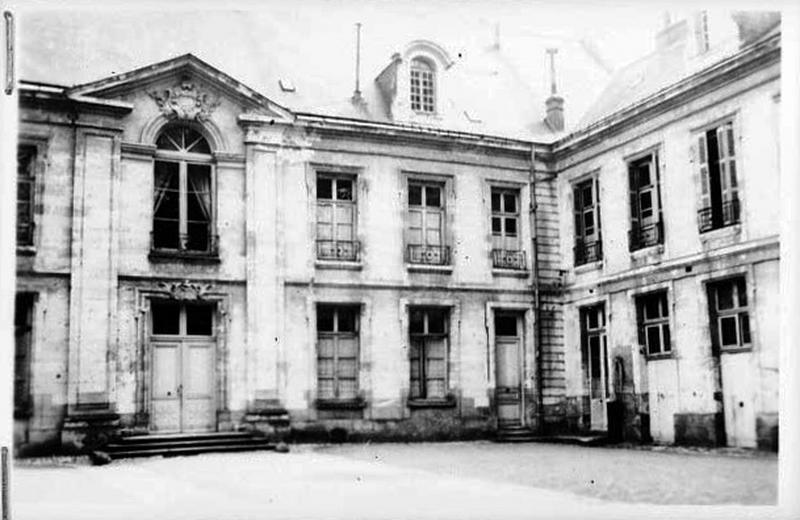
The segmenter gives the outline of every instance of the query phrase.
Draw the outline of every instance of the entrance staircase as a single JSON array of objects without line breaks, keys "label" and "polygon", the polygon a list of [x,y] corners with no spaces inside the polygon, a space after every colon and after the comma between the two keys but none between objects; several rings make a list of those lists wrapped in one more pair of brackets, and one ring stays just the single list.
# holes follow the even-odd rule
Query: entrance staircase
[{"label": "entrance staircase", "polygon": [[135,457],[192,455],[213,452],[238,452],[243,451],[276,449],[276,444],[265,437],[251,432],[212,432],[208,433],[170,434],[155,434],[126,436],[116,439],[108,444],[104,450],[112,460],[117,459]]},{"label": "entrance staircase", "polygon": [[503,424],[499,425],[495,439],[496,442],[513,443],[526,442],[538,442],[568,444],[587,446],[598,446],[608,444],[608,435],[604,432],[589,432],[574,434],[558,434],[544,435],[536,434],[534,431],[520,423],[513,424]]},{"label": "entrance staircase", "polygon": [[534,431],[518,422],[499,423],[495,442],[529,442],[537,440],[538,438]]}]

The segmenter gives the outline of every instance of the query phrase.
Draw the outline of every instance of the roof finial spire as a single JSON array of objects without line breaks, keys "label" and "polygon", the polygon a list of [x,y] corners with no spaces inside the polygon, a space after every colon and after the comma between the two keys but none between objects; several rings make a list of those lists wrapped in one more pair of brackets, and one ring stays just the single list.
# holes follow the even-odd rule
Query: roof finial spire
[{"label": "roof finial spire", "polygon": [[361,23],[357,21],[356,26],[356,49],[355,72],[355,87],[353,95],[353,99],[356,100],[361,98],[360,83],[360,45]]},{"label": "roof finial spire", "polygon": [[557,54],[558,50],[557,48],[547,48],[546,51],[549,56],[550,62],[551,89],[551,95],[556,95],[557,93],[556,79],[555,64],[555,54]]}]

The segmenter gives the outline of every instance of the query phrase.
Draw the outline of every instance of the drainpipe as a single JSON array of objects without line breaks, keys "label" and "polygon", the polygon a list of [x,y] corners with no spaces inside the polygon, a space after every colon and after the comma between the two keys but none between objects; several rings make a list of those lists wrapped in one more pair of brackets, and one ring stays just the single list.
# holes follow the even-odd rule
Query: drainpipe
[{"label": "drainpipe", "polygon": [[536,188],[535,145],[532,145],[529,187],[530,198],[529,219],[531,234],[531,255],[533,282],[532,287],[534,308],[533,312],[534,320],[534,351],[536,386],[537,418],[537,429],[541,432],[543,428],[542,420],[543,412],[542,378],[541,359],[541,346],[540,342],[541,332],[540,291],[539,284],[538,251],[537,213]]}]

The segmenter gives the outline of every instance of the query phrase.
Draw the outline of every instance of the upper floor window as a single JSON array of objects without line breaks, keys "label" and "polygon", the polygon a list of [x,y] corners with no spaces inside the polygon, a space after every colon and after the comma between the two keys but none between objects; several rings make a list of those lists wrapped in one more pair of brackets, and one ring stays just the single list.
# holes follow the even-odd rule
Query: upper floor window
[{"label": "upper floor window", "polygon": [[329,260],[358,261],[359,243],[356,239],[356,213],[355,178],[351,176],[331,173],[318,173],[317,178],[317,259]]},{"label": "upper floor window", "polygon": [[317,310],[317,382],[318,398],[323,401],[327,400],[352,401],[358,399],[359,315],[359,307],[355,305],[318,305]]},{"label": "upper floor window", "polygon": [[493,267],[524,270],[526,266],[525,252],[521,250],[520,237],[519,189],[491,188],[491,218]]},{"label": "upper floor window", "polygon": [[746,347],[750,346],[751,340],[746,285],[744,276],[711,283],[708,286],[709,310],[712,323],[712,343],[716,349],[726,349]]},{"label": "upper floor window", "polygon": [[575,223],[575,244],[574,251],[575,265],[581,265],[602,259],[602,248],[600,224],[599,180],[594,177],[578,183],[573,186],[573,208]]},{"label": "upper floor window", "polygon": [[740,219],[740,208],[737,178],[733,123],[729,121],[716,127],[707,130],[696,136],[701,192],[700,208],[698,212],[699,232],[704,232],[738,223]]},{"label": "upper floor window", "polygon": [[445,222],[446,212],[444,196],[444,184],[439,183],[410,180],[408,186],[408,223],[407,232],[408,262],[416,264],[449,265],[450,261],[449,248],[445,244]]},{"label": "upper floor window", "polygon": [[417,112],[428,113],[435,113],[435,71],[432,65],[426,60],[420,58],[416,58],[411,61],[410,70],[410,87],[411,109]]},{"label": "upper floor window", "polygon": [[17,211],[16,238],[18,246],[33,246],[35,194],[35,168],[37,153],[36,146],[22,145],[18,147],[17,158]]},{"label": "upper floor window", "polygon": [[639,329],[639,341],[641,345],[645,346],[647,355],[653,356],[671,353],[671,346],[669,322],[669,315],[666,290],[652,293],[636,297],[637,318]]},{"label": "upper floor window", "polygon": [[629,233],[629,250],[633,251],[658,244],[663,243],[663,225],[661,215],[661,201],[657,157],[654,153],[628,163],[629,183],[629,193],[631,217],[631,227]]},{"label": "upper floor window", "polygon": [[170,126],[158,137],[154,176],[154,198],[152,244],[153,253],[169,253],[190,256],[217,256],[217,237],[214,233],[214,198],[212,160],[209,144],[199,132],[187,126]]}]

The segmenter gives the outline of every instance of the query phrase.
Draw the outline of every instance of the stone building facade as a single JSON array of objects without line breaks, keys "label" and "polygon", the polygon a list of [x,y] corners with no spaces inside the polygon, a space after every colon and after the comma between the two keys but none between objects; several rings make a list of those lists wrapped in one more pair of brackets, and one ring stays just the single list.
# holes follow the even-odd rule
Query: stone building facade
[{"label": "stone building facade", "polygon": [[[542,434],[590,430],[659,441],[768,446],[777,420],[778,215],[770,196],[778,186],[779,33],[774,29],[658,92],[569,134],[563,131],[563,98],[551,94],[535,138],[465,131],[448,124],[458,110],[443,102],[453,61],[441,46],[413,41],[378,74],[370,92],[355,92],[345,115],[301,112],[281,105],[190,54],[76,87],[21,83],[18,155],[15,435],[20,453],[81,446],[96,438],[130,433],[271,430],[271,417],[289,417],[292,438],[411,439],[482,438],[515,427]],[[370,118],[366,107],[378,105],[384,115]]]}]

